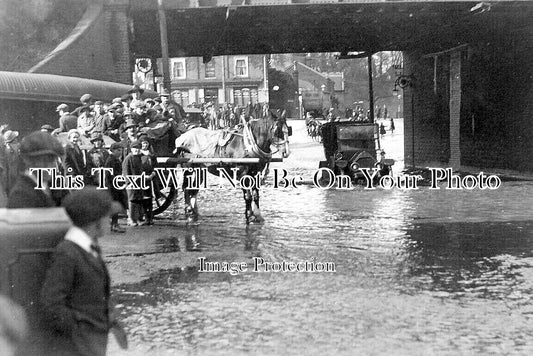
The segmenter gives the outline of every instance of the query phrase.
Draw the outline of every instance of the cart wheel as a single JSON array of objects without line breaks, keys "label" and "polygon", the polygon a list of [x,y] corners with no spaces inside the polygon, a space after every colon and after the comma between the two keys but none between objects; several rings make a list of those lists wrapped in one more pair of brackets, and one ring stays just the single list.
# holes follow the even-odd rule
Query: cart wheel
[{"label": "cart wheel", "polygon": [[159,191],[155,193],[156,197],[153,200],[153,215],[157,215],[161,213],[167,209],[172,203],[175,197],[176,197],[177,191],[174,185],[170,184],[168,188]]}]

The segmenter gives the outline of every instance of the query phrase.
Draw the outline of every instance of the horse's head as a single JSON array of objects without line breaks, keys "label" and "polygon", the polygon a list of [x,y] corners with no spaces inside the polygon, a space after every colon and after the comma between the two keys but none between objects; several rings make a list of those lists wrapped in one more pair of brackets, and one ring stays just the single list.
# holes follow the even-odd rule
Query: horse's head
[{"label": "horse's head", "polygon": [[271,114],[259,119],[250,121],[250,126],[257,144],[263,151],[271,153],[271,146],[275,146],[277,150],[281,150],[284,158],[288,157],[290,153],[289,147],[288,136],[289,130],[285,119],[276,118]]}]

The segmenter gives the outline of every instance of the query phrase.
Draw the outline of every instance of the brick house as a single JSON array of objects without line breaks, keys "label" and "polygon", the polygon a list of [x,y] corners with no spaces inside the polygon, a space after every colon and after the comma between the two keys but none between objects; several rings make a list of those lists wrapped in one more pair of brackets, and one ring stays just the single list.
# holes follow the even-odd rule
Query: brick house
[{"label": "brick house", "polygon": [[[211,102],[216,104],[229,103],[237,105],[243,105],[268,102],[268,81],[267,76],[268,70],[266,57],[262,55],[232,55],[213,57],[209,62],[204,64],[201,57],[170,58],[171,93],[174,99],[185,107],[189,105]],[[161,68],[161,59],[158,59],[158,67]],[[161,83],[162,78],[158,78]]]}]

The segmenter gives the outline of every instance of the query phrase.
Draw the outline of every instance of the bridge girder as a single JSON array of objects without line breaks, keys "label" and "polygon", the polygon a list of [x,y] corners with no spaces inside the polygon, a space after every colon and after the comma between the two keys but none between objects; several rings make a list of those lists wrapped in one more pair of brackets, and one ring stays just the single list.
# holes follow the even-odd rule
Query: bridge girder
[{"label": "bridge girder", "polygon": [[[181,2],[169,2],[165,4],[168,27],[169,53],[170,57],[205,56],[243,54],[327,52],[372,51],[389,50],[418,50],[425,53],[434,52],[464,44],[487,40],[495,36],[519,36],[523,33],[532,34],[533,3],[522,1],[491,2],[487,8],[472,10],[478,2],[466,1],[439,2],[388,2],[280,5],[272,6],[182,7]],[[147,1],[133,0],[129,11],[134,25],[133,52],[161,58],[160,37],[157,14],[157,1]]]}]

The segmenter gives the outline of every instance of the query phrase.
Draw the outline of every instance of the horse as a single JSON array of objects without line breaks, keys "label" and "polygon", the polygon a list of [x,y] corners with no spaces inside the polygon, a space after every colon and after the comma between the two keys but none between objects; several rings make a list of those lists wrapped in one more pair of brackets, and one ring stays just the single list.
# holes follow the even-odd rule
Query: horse
[{"label": "horse", "polygon": [[[227,172],[231,172],[230,168],[237,168],[237,179],[247,176],[257,177],[268,170],[268,163],[272,156],[271,146],[282,147],[283,157],[288,157],[290,153],[288,138],[289,130],[285,120],[276,120],[272,114],[265,117],[254,119],[249,117],[241,123],[241,128],[235,131],[215,130],[209,130],[202,128],[194,128],[184,133],[176,139],[176,152],[188,157],[217,158],[259,158],[259,163],[240,163],[217,165],[192,165],[193,168],[206,167],[211,174],[218,174],[217,167],[227,168]],[[197,199],[198,189],[191,189],[190,184],[202,179],[197,170],[184,170],[183,187],[185,199],[185,213],[189,222],[196,222],[198,218],[198,212]],[[259,187],[254,186],[249,189],[242,188],[245,205],[245,218],[247,224],[262,221],[259,205]]]}]

